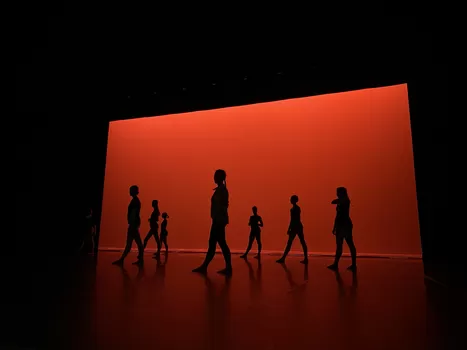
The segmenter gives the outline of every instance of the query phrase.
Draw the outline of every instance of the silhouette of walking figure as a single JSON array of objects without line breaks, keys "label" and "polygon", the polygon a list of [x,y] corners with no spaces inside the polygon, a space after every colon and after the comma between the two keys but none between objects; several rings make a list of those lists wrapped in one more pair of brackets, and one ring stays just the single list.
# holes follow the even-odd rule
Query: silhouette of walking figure
[{"label": "silhouette of walking figure", "polygon": [[284,263],[287,256],[291,248],[293,242],[296,236],[298,236],[304,253],[304,259],[300,262],[307,265],[308,261],[308,253],[303,231],[303,225],[301,221],[301,209],[297,204],[299,200],[298,195],[293,195],[290,200],[292,207],[290,211],[291,215],[291,219],[288,231],[289,238],[285,249],[282,257],[275,262]]},{"label": "silhouette of walking figure", "polygon": [[249,220],[249,224],[248,224],[251,228],[248,245],[245,253],[240,258],[247,258],[247,256],[252,247],[253,241],[256,239],[258,247],[258,254],[254,257],[259,260],[262,248],[261,237],[261,227],[264,227],[262,217],[257,214],[257,208],[255,205],[252,209],[253,213]]},{"label": "silhouette of walking figure", "polygon": [[96,225],[94,221],[92,208],[88,208],[88,210],[87,214],[85,218],[85,229],[83,243],[81,247],[82,254],[89,255],[95,254],[95,243],[96,229]]},{"label": "silhouette of walking figure", "polygon": [[134,240],[138,247],[138,260],[132,264],[137,265],[143,265],[143,254],[144,250],[139,231],[141,221],[140,217],[141,203],[138,197],[139,191],[138,186],[134,185],[130,187],[129,193],[132,199],[128,207],[127,219],[128,223],[128,227],[126,245],[123,253],[120,259],[112,263],[115,265],[123,265],[124,260],[130,251]]},{"label": "silhouette of walking figure", "polygon": [[225,230],[226,226],[229,222],[228,212],[229,200],[229,193],[226,186],[226,172],[221,169],[217,169],[214,175],[214,181],[217,185],[214,193],[211,199],[211,214],[212,224],[210,233],[208,250],[204,261],[201,266],[193,270],[193,272],[206,273],[209,264],[212,260],[215,254],[216,246],[218,244],[222,251],[226,265],[225,269],[217,272],[226,275],[232,275],[231,254],[226,241],[226,235]]},{"label": "silhouette of walking figure", "polygon": [[151,237],[152,235],[155,239],[157,248],[157,253],[156,251],[155,255],[159,255],[161,247],[161,244],[158,233],[159,224],[158,224],[160,213],[158,205],[158,200],[153,200],[152,203],[153,211],[149,219],[150,226],[150,230],[149,231],[144,239],[144,249],[146,248],[147,244]]},{"label": "silhouette of walking figure", "polygon": [[347,268],[352,271],[356,270],[356,257],[357,255],[356,248],[353,241],[353,224],[350,215],[350,206],[351,202],[348,195],[346,187],[339,187],[337,190],[337,198],[333,200],[331,204],[336,204],[336,215],[332,232],[336,237],[336,250],[334,263],[327,268],[334,270],[338,270],[338,264],[342,254],[343,245],[344,239],[347,243],[351,254],[352,264]]},{"label": "silhouette of walking figure", "polygon": [[161,234],[160,238],[161,244],[164,244],[166,252],[167,254],[168,250],[168,246],[167,239],[168,234],[167,227],[168,222],[167,220],[169,217],[167,213],[165,211],[162,215],[163,220],[161,226]]}]

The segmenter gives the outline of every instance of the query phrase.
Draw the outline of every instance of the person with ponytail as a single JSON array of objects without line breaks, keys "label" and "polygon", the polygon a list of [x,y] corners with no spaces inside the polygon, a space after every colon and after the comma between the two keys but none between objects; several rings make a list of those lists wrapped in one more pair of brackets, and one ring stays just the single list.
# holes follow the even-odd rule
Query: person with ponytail
[{"label": "person with ponytail", "polygon": [[211,215],[212,223],[210,233],[208,250],[204,261],[201,266],[193,270],[193,272],[206,273],[207,269],[215,254],[217,243],[221,249],[226,265],[225,269],[217,272],[226,275],[232,275],[231,253],[226,241],[226,234],[225,229],[229,221],[228,211],[229,201],[229,193],[226,186],[226,172],[221,169],[215,170],[214,181],[217,186],[211,199]]},{"label": "person with ponytail", "polygon": [[357,254],[355,245],[353,241],[353,224],[350,215],[350,206],[351,202],[348,195],[347,189],[344,187],[339,187],[337,190],[337,198],[330,203],[336,205],[336,215],[332,232],[336,239],[336,250],[334,263],[327,268],[335,271],[338,270],[338,265],[342,252],[344,239],[345,240],[349,248],[351,255],[352,263],[348,268],[349,270],[356,271],[356,256]]}]

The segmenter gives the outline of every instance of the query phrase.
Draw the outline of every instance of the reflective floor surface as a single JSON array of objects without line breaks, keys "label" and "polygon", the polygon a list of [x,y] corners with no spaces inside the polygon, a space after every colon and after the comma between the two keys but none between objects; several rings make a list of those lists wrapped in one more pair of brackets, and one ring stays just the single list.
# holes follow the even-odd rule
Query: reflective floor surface
[{"label": "reflective floor surface", "polygon": [[300,264],[300,257],[290,257],[285,265],[277,264],[275,256],[265,256],[259,261],[251,257],[245,261],[237,255],[233,256],[233,276],[227,279],[215,272],[223,267],[223,256],[216,255],[206,277],[190,272],[201,263],[204,255],[171,253],[158,263],[147,254],[144,269],[130,264],[136,257],[132,252],[122,268],[110,264],[119,257],[119,253],[101,252],[96,265],[88,262],[74,282],[63,302],[63,306],[54,316],[50,344],[65,349],[288,349],[298,348],[323,350],[333,349],[463,349],[465,328],[465,294],[427,283],[424,279],[423,266],[421,260],[359,259],[357,274],[346,270],[349,261],[343,257],[340,274],[329,270],[325,267],[333,261],[329,258],[311,258],[308,266]]}]

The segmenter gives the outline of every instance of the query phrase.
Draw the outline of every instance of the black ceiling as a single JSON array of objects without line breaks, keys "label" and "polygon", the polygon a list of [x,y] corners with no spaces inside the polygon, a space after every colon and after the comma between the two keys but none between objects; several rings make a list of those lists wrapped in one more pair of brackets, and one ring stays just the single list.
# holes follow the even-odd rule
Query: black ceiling
[{"label": "black ceiling", "polygon": [[440,58],[434,47],[434,34],[425,23],[413,17],[381,16],[363,19],[336,19],[310,24],[295,32],[281,23],[250,31],[241,26],[226,29],[212,25],[201,31],[173,22],[171,26],[163,26],[155,20],[107,16],[66,7],[60,15],[49,14],[49,22],[25,32],[24,39],[17,44],[17,112],[55,111],[67,108],[71,112],[88,110],[92,107],[100,111],[117,106],[127,114],[144,114],[144,110],[134,111],[127,98],[140,99],[140,106],[147,102],[149,97],[169,100],[168,96],[197,96],[215,91],[220,95],[226,88],[238,94],[243,89],[257,90],[284,84],[289,86],[298,81],[334,81],[337,90],[346,88],[348,81],[361,81],[353,86],[404,81],[410,76],[425,71]]}]

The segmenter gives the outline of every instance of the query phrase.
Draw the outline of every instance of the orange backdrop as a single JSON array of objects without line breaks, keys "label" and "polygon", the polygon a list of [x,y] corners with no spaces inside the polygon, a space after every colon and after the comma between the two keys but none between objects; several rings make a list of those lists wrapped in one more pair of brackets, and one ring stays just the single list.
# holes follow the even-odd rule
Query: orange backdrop
[{"label": "orange backdrop", "polygon": [[[232,250],[245,250],[249,234],[248,221],[253,204],[257,206],[265,224],[263,231],[263,250],[282,251],[286,243],[290,204],[289,199],[292,194],[299,195],[306,240],[312,253],[334,253],[335,242],[331,232],[336,208],[330,203],[338,186],[347,186],[352,203],[351,214],[354,223],[354,237],[359,254],[386,254],[421,255],[407,86],[400,85],[220,109],[112,122],[109,131],[100,244],[101,248],[120,248],[124,246],[126,234],[126,212],[129,201],[128,188],[135,183],[139,186],[142,205],[142,238],[147,233],[152,199],[159,199],[160,210],[169,212],[169,245],[171,249],[206,250],[210,224],[210,198],[214,189],[213,174],[217,168],[226,169],[230,199],[230,223],[227,229],[228,242]],[[147,248],[156,248],[152,239]],[[300,250],[298,239],[293,249]]]}]

